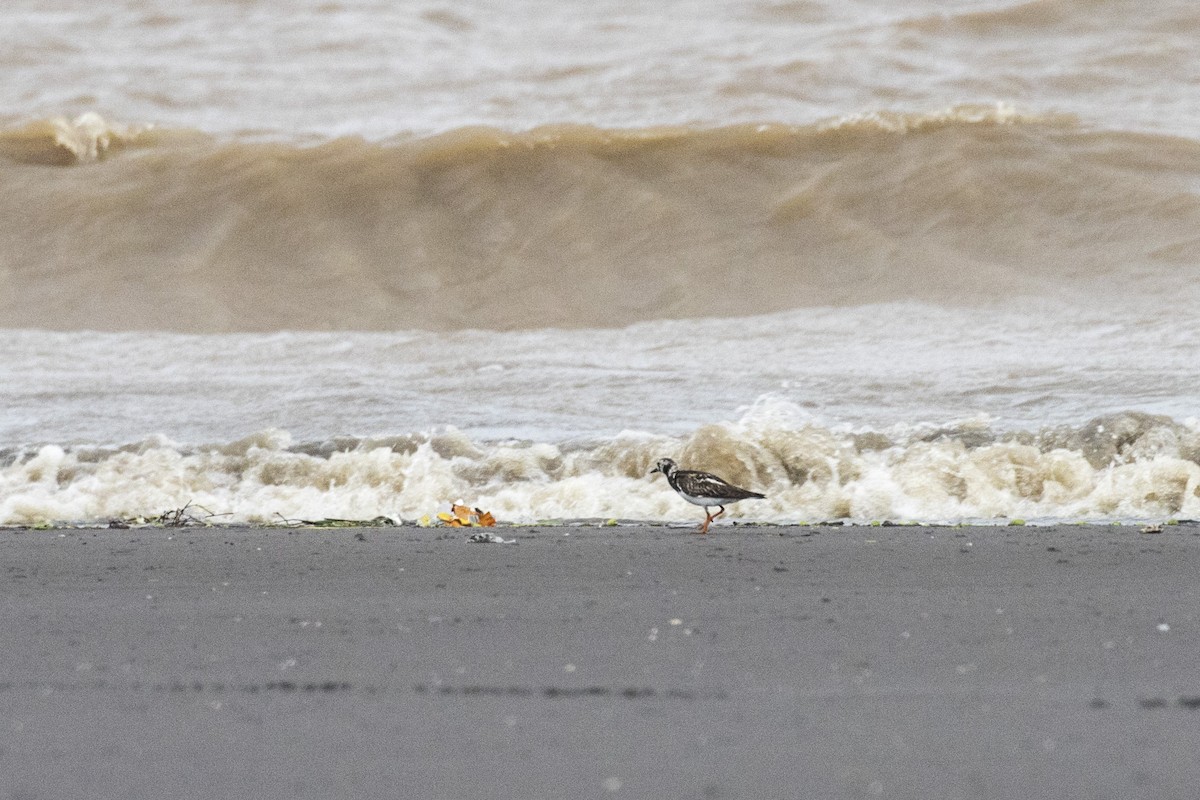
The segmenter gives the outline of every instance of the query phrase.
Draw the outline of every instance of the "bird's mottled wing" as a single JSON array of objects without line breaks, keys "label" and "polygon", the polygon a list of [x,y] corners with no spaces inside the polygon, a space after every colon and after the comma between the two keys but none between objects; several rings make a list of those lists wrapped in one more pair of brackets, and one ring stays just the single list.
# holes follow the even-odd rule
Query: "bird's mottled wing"
[{"label": "bird's mottled wing", "polygon": [[762,496],[758,494],[733,485],[710,473],[695,471],[681,471],[675,473],[676,482],[680,490],[695,497],[707,497],[731,500]]}]

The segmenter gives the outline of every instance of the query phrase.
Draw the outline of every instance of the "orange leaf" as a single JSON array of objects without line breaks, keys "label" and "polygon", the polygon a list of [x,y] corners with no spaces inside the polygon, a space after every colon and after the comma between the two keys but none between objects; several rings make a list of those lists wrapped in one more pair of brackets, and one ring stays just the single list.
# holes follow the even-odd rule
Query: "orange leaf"
[{"label": "orange leaf", "polygon": [[493,515],[489,512],[483,512],[477,508],[476,510],[479,514],[478,519],[478,525],[485,527],[491,527],[496,525],[496,521]]}]

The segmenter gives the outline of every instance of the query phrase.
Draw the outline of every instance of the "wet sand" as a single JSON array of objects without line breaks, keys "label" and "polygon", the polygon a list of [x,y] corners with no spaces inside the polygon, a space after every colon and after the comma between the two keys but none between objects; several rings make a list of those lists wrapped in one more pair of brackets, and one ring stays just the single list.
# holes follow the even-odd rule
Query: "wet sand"
[{"label": "wet sand", "polygon": [[664,527],[499,529],[517,544],[470,544],[459,529],[163,529],[0,532],[0,798],[331,797],[492,798],[1175,798],[1194,797],[1200,782],[1200,527],[1184,524],[1150,536],[1130,527],[978,528],[718,528],[706,538]]}]

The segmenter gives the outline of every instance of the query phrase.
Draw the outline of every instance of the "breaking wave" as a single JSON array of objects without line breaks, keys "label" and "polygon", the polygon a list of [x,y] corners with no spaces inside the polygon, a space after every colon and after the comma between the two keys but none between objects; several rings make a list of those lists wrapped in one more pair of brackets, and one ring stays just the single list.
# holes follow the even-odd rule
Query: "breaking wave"
[{"label": "breaking wave", "polygon": [[1168,136],[1086,130],[1068,118],[1028,115],[1003,106],[965,106],[928,114],[874,113],[802,126],[779,124],[606,130],[580,126],[548,126],[521,133],[470,127],[431,137],[372,142],[350,138],[315,144],[217,139],[195,131],[123,128],[91,115],[73,121],[51,120],[0,132],[0,212],[8,222],[0,236],[0,312],[7,327],[198,332],[576,327],[613,327],[653,319],[757,314],[795,308],[914,300],[956,305],[1000,302],[1031,295],[1113,303],[1114,280],[1122,285],[1120,302],[1173,300],[1196,281],[1200,263],[1200,142]]},{"label": "breaking wave", "polygon": [[1200,518],[1200,426],[1135,412],[1100,417],[1085,424],[1025,432],[997,432],[984,420],[876,431],[840,429],[819,424],[789,404],[764,399],[738,421],[702,426],[683,438],[631,432],[604,441],[559,443],[474,441],[456,430],[369,440],[351,439],[296,444],[281,430],[221,445],[186,447],[159,439],[119,448],[45,446],[8,452],[0,476],[0,523],[91,522],[154,516],[190,505],[214,514],[213,522],[277,523],[290,520],[391,518],[410,522],[459,500],[491,511],[504,523],[605,518],[663,521],[694,520],[697,512],[648,474],[655,460],[666,455],[766,493],[769,499],[730,507],[730,519],[776,523],[834,520],[943,521]]}]

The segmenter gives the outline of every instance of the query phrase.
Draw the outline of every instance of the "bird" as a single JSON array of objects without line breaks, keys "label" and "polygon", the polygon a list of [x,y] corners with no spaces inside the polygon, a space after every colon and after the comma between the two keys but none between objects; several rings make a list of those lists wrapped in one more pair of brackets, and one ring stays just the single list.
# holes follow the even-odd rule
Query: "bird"
[{"label": "bird", "polygon": [[[745,499],[763,499],[766,495],[738,487],[711,473],[700,471],[678,469],[676,464],[671,458],[663,458],[658,460],[650,475],[661,472],[666,478],[669,486],[686,501],[705,508],[706,520],[695,533],[706,534],[710,523],[726,511],[724,506]],[[715,514],[709,513],[708,508],[715,505],[720,510]]]}]

